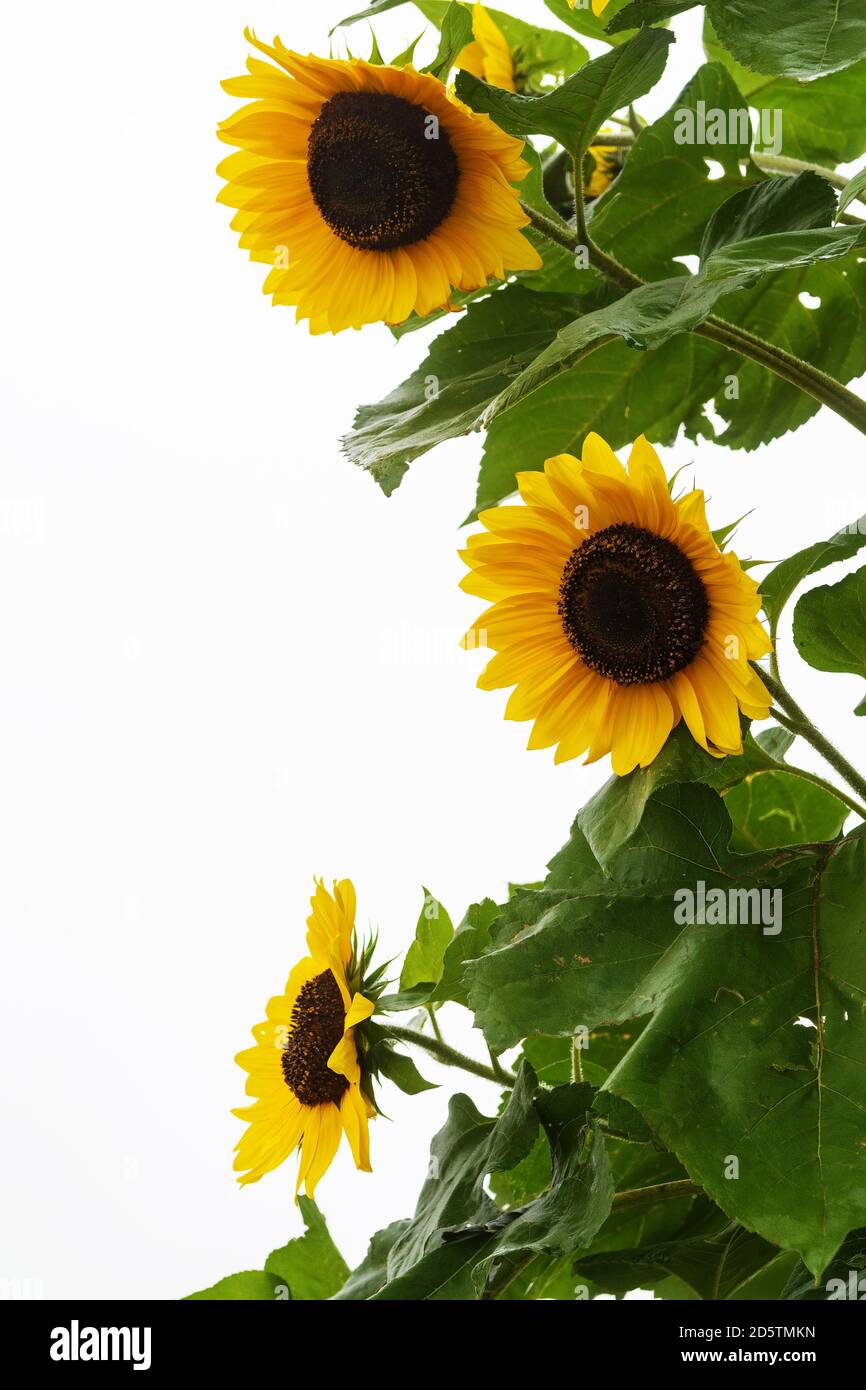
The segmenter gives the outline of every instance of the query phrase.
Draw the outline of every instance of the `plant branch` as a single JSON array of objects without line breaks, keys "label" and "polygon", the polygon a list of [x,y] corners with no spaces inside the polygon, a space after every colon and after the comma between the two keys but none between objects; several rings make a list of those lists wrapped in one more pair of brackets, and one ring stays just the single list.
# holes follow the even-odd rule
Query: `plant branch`
[{"label": "plant branch", "polygon": [[[779,721],[792,732],[801,736],[815,748],[829,765],[834,768],[862,802],[866,802],[866,780],[816,727],[782,684],[764,668],[755,665],[758,674],[773,697],[777,707],[773,712]],[[864,815],[862,807],[856,806],[858,814]]]},{"label": "plant branch", "polygon": [[[819,369],[753,334],[714,315],[709,316],[689,331],[766,368],[832,410],[862,433],[866,435],[866,403],[842,384]],[[574,253],[580,245],[586,247],[589,263],[626,293],[644,287],[647,283],[593,243],[584,225],[579,233],[563,222],[556,222],[525,202],[520,203],[538,231],[560,246]]]},{"label": "plant branch", "polygon": [[389,1024],[382,1027],[382,1031],[385,1036],[422,1048],[444,1065],[452,1066],[504,1086],[513,1086],[517,1078],[498,1064],[495,1068],[482,1063],[458,1051],[439,1039],[429,1037],[412,1029]]}]

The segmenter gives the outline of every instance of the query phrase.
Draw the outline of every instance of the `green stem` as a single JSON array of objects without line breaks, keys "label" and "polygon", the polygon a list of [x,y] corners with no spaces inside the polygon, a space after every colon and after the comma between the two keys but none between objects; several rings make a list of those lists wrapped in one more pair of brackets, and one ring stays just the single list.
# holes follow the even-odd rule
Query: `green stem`
[{"label": "green stem", "polygon": [[459,1068],[469,1073],[505,1086],[513,1086],[517,1078],[498,1064],[496,1068],[484,1064],[458,1051],[439,1039],[429,1037],[415,1030],[389,1024],[381,1029],[385,1036],[414,1045],[425,1050],[443,1064]]},{"label": "green stem", "polygon": [[[778,707],[773,713],[778,720],[792,732],[802,737],[816,749],[830,766],[834,768],[862,802],[866,800],[866,779],[848,761],[844,756],[816,727],[782,684],[763,667],[755,667]],[[862,807],[854,806],[860,815],[864,814]]]},{"label": "green stem", "polygon": [[[866,434],[866,403],[840,383],[819,369],[753,334],[711,314],[691,332],[764,367],[832,410],[861,432]],[[552,241],[573,253],[580,245],[586,248],[590,263],[626,293],[648,284],[594,244],[588,234],[584,223],[576,233],[565,223],[557,223],[525,202],[521,204],[534,226]]]},{"label": "green stem", "polygon": [[703,1190],[700,1185],[688,1179],[672,1181],[643,1188],[626,1190],[616,1194],[613,1199],[612,1213],[637,1206],[653,1204],[660,1201],[671,1200],[687,1196],[702,1194]]},{"label": "green stem", "polygon": [[581,1048],[577,1040],[573,1037],[571,1045],[571,1078],[572,1082],[579,1083],[583,1081],[583,1076]]},{"label": "green stem", "polygon": [[429,1017],[433,1033],[436,1039],[440,1042],[445,1042],[436,1016],[436,1010],[434,1005],[428,1005],[426,1011]]}]

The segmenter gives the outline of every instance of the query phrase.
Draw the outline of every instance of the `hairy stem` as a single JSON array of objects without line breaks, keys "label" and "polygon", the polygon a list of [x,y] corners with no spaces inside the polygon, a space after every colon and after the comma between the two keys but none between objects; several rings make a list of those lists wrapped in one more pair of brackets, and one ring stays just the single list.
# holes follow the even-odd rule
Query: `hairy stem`
[{"label": "hairy stem", "polygon": [[455,1067],[503,1086],[512,1087],[517,1078],[497,1063],[496,1067],[489,1066],[461,1053],[440,1039],[429,1037],[413,1029],[388,1024],[382,1028],[383,1034],[390,1038],[408,1043],[425,1050],[442,1064]]},{"label": "hairy stem", "polygon": [[[711,314],[691,332],[762,366],[832,410],[862,433],[866,434],[866,403],[842,384],[819,369],[753,334]],[[644,287],[647,283],[594,244],[588,234],[582,212],[579,217],[577,233],[566,222],[557,222],[522,201],[521,205],[535,227],[550,240],[573,253],[580,247],[586,247],[589,263],[625,292]]]}]

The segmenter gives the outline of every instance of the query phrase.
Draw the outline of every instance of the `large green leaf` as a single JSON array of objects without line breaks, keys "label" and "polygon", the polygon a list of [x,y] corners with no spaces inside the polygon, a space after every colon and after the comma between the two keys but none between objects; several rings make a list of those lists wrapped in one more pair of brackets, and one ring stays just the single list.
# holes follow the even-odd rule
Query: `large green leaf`
[{"label": "large green leaf", "polygon": [[[610,778],[578,813],[575,830],[585,838],[599,863],[607,867],[638,827],[650,797],[665,786],[693,782],[704,783],[720,791],[733,787],[751,774],[783,769],[782,756],[793,741],[793,735],[777,728],[772,730],[772,741],[767,744],[767,731],[757,740],[750,735],[745,737],[743,755],[716,759],[695,743],[682,724],[668,740],[658,757],[647,768],[637,769],[623,777]],[[560,875],[561,856],[551,862],[551,873]],[[556,886],[566,886],[558,876]]]},{"label": "large green leaf", "polygon": [[663,72],[672,36],[662,31],[646,29],[628,42],[587,63],[563,84],[544,95],[531,96],[508,92],[492,86],[466,72],[459,72],[457,80],[457,93],[472,109],[489,114],[496,123],[517,137],[548,134],[572,153],[582,152],[605,121],[616,111],[642,96],[654,86]]},{"label": "large green leaf", "polygon": [[739,852],[774,848],[811,842],[823,842],[838,838],[851,809],[831,792],[806,779],[784,770],[752,773],[725,794],[725,804],[733,823],[731,848]]},{"label": "large green leaf", "polygon": [[866,9],[861,0],[759,0],[711,0],[706,10],[719,39],[737,61],[767,74],[812,78],[847,67],[866,55]]},{"label": "large green leaf", "polygon": [[724,1300],[734,1298],[755,1275],[776,1260],[779,1253],[776,1247],[739,1225],[728,1223],[723,1231],[709,1236],[683,1235],[676,1239],[641,1248],[580,1257],[576,1269],[604,1291],[620,1295],[635,1287],[652,1287],[673,1274],[693,1288],[700,1298],[707,1300]]},{"label": "large green leaf", "polygon": [[324,1219],[313,1200],[299,1195],[298,1203],[306,1229],[304,1235],[293,1239],[269,1255],[263,1271],[247,1271],[226,1277],[211,1287],[188,1296],[191,1301],[314,1301],[328,1299],[336,1294],[349,1276],[349,1270],[331,1237]]},{"label": "large green leaf", "polygon": [[704,47],[708,58],[727,67],[744,98],[763,112],[781,112],[781,150],[774,151],[790,157],[832,164],[855,159],[866,149],[866,59],[838,72],[809,81],[757,73],[737,63],[720,44],[707,18],[704,27]]},{"label": "large green leaf", "polygon": [[471,429],[480,411],[526,363],[534,358],[566,320],[572,305],[566,296],[533,294],[519,285],[514,285],[473,304],[452,328],[435,339],[421,366],[381,402],[359,407],[352,432],[342,441],[349,460],[367,469],[388,496],[398,485],[411,461],[437,444]]},{"label": "large green leaf", "polygon": [[[852,673],[866,678],[866,567],[847,576],[836,584],[818,586],[801,597],[794,611],[793,636],[798,652],[809,665],[823,671]],[[866,704],[861,704],[856,712],[866,714]]]},{"label": "large green leaf", "polygon": [[848,524],[828,539],[812,544],[777,564],[760,582],[763,605],[774,641],[781,615],[789,599],[803,580],[835,563],[852,558],[866,543],[866,514],[858,520]]},{"label": "large green leaf", "polygon": [[537,356],[487,407],[481,419],[486,426],[557,376],[570,370],[599,342],[607,342],[611,336],[622,337],[632,347],[656,349],[677,334],[694,329],[712,313],[719,299],[756,283],[772,272],[843,256],[866,241],[866,225],[834,228],[811,227],[720,244],[708,255],[697,274],[650,283],[632,291],[603,308],[582,316],[558,331],[554,342]]},{"label": "large green leaf", "polygon": [[525,1063],[503,1114],[496,1120],[482,1116],[469,1098],[461,1094],[451,1097],[447,1122],[431,1142],[429,1175],[421,1190],[414,1217],[395,1242],[388,1259],[389,1280],[402,1275],[442,1244],[443,1232],[472,1226],[479,1227],[500,1217],[499,1209],[483,1190],[484,1179],[489,1173],[515,1166],[530,1151],[538,1132],[538,1117],[533,1105],[537,1084],[533,1070]]},{"label": "large green leaf", "polygon": [[266,1260],[265,1271],[287,1287],[293,1300],[311,1301],[328,1299],[340,1289],[349,1275],[349,1269],[331,1238],[324,1218],[313,1200],[299,1195],[298,1203],[306,1228],[304,1235],[273,1251]]},{"label": "large green leaf", "polygon": [[795,177],[785,176],[769,178],[762,182],[742,189],[724,202],[708,221],[703,234],[700,255],[703,264],[719,249],[756,237],[831,227],[836,211],[836,198],[833,190],[826,180],[812,172],[805,172]]},{"label": "large green leaf", "polygon": [[819,1276],[813,1277],[810,1271],[801,1265],[793,1271],[781,1295],[784,1300],[805,1301],[866,1301],[866,1228],[862,1228],[851,1233],[841,1247],[836,1257]]},{"label": "large green leaf", "polygon": [[476,1287],[483,1288],[486,1280],[496,1280],[499,1263],[531,1251],[564,1255],[589,1244],[609,1214],[613,1195],[613,1184],[603,1136],[595,1125],[587,1120],[585,1088],[568,1084],[549,1092],[540,1092],[537,1098],[537,1109],[548,1138],[552,1159],[551,1187],[504,1227],[495,1248],[475,1273]]},{"label": "large green leaf", "polygon": [[[684,272],[673,258],[698,253],[707,219],[735,193],[761,180],[763,176],[750,159],[751,136],[749,124],[741,133],[739,121],[732,122],[734,139],[722,145],[709,146],[682,142],[682,123],[689,114],[696,123],[699,111],[713,109],[748,114],[744,100],[725,68],[718,64],[703,64],[662,117],[641,131],[630,150],[623,169],[610,193],[593,209],[591,223],[593,239],[635,272],[650,280]],[[709,159],[721,167],[720,177],[710,178]]]},{"label": "large green leaf", "polygon": [[[669,787],[652,797],[640,825],[611,867],[611,879],[527,894],[507,905],[487,953],[466,967],[471,1004],[491,1046],[502,1050],[535,1030],[566,1036],[580,1024],[589,1028],[641,1014],[651,1015],[637,1046],[628,1050],[606,1087],[629,1100],[723,1210],[776,1245],[798,1250],[812,1271],[824,1268],[866,1204],[866,1156],[862,1144],[862,1118],[866,1110],[866,952],[866,907],[862,894],[866,840],[856,836],[824,848],[738,855],[727,849],[732,825],[720,797],[705,786]],[[700,924],[682,921],[686,889],[700,905],[700,894],[722,889],[727,915],[750,920]],[[768,895],[753,901],[729,897],[730,891]],[[699,1097],[701,1124],[694,1122]]]}]

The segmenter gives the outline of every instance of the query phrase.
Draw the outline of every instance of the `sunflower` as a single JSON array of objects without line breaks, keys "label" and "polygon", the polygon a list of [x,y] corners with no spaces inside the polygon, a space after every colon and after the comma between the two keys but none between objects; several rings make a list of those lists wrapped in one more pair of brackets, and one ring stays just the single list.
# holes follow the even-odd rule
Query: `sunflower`
[{"label": "sunflower", "polygon": [[586,753],[588,763],[610,752],[617,775],[652,762],[681,717],[699,745],[716,756],[742,752],[740,712],[753,719],[767,718],[771,699],[750,662],[768,653],[770,644],[757,616],[761,602],[758,586],[744,571],[735,554],[721,551],[708,527],[703,493],[696,489],[674,501],[656,453],[643,436],[634,443],[627,471],[599,435],[587,436],[581,461],[567,453],[547,460],[543,471],[516,475],[523,505],[500,506],[479,515],[486,530],[470,537],[463,557],[471,572],[461,582],[465,591],[494,602],[463,638],[464,647],[487,645],[497,651],[477,683],[486,690],[515,686],[506,707],[506,718],[534,721],[529,748],[557,747],[557,763]]},{"label": "sunflower", "polygon": [[502,31],[480,3],[475,3],[472,8],[473,42],[465,46],[460,52],[454,65],[459,69],[467,71],[495,86],[512,92],[516,90],[514,67],[511,52]]},{"label": "sunflower", "polygon": [[234,1165],[242,1185],[258,1180],[302,1145],[296,1192],[304,1184],[308,1198],[334,1158],[345,1131],[357,1168],[370,1172],[368,1120],[376,1114],[362,1071],[357,1035],[376,1007],[360,990],[363,986],[375,999],[382,971],[365,980],[371,946],[357,958],[355,939],[355,889],[349,880],[334,884],[333,895],[317,880],[307,924],[308,955],[291,970],[284,992],[268,1001],[265,1020],[252,1030],[256,1045],[238,1054],[235,1061],[249,1074],[245,1090],[255,1101],[232,1112],[249,1124],[237,1146]]},{"label": "sunflower", "polygon": [[380,320],[392,324],[450,306],[452,288],[470,292],[511,271],[537,269],[542,261],[519,230],[529,223],[511,185],[525,176],[529,166],[520,157],[524,145],[498,128],[487,115],[473,113],[438,80],[411,68],[299,56],[275,40],[271,47],[247,32],[247,39],[278,66],[248,58],[248,74],[223,83],[229,94],[253,99],[220,126],[220,139],[239,148],[217,170],[227,183],[219,199],[238,210],[232,223],[251,259],[273,266],[263,285],[275,304],[294,305],[313,333],[334,332]]},{"label": "sunflower", "polygon": [[[584,201],[592,202],[608,189],[620,172],[621,164],[621,152],[618,147],[605,145],[591,145],[587,152],[589,163],[589,173],[584,179]],[[600,134],[610,133],[607,127],[603,127]]]}]

